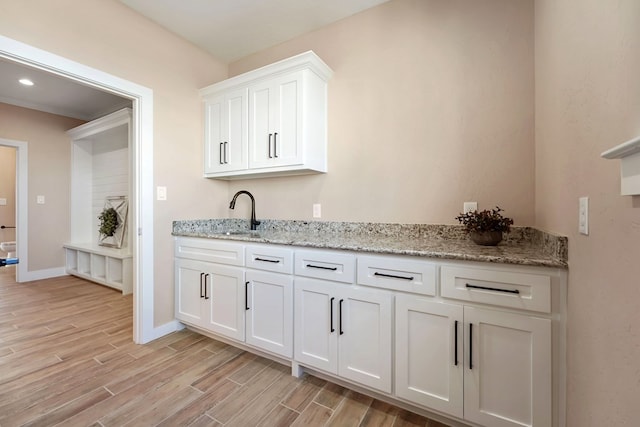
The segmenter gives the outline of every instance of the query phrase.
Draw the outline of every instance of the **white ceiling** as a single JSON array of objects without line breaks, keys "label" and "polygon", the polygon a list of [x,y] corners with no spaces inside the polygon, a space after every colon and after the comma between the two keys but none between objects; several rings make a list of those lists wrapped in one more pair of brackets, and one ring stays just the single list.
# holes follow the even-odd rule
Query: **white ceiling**
[{"label": "white ceiling", "polygon": [[126,5],[171,31],[207,51],[218,59],[229,62],[291,39],[390,0],[150,0],[119,0]]},{"label": "white ceiling", "polygon": [[[296,37],[390,0],[119,0],[123,3],[176,34],[209,52],[215,57],[226,62],[232,61]],[[131,101],[61,77],[0,58],[0,102],[89,121],[130,105]],[[19,78],[27,77],[34,81],[34,86],[26,87],[18,83]]]}]

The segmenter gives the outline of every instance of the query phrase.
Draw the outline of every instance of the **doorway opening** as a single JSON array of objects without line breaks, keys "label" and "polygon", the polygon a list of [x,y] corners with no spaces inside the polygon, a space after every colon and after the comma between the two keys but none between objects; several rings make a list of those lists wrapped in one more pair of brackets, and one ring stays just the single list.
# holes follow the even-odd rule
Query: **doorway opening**
[{"label": "doorway opening", "polygon": [[[0,58],[44,71],[131,100],[132,104],[132,192],[130,202],[132,225],[134,229],[132,245],[133,260],[133,338],[136,343],[145,343],[165,334],[167,328],[155,328],[154,323],[153,260],[153,92],[148,88],[101,71],[5,37],[0,35]],[[19,234],[17,239],[20,243],[18,256],[22,255],[26,238]],[[19,215],[26,214],[26,205],[24,211],[19,207]],[[18,232],[23,229],[26,234],[26,227],[19,227]],[[24,146],[26,152],[26,142]]]}]

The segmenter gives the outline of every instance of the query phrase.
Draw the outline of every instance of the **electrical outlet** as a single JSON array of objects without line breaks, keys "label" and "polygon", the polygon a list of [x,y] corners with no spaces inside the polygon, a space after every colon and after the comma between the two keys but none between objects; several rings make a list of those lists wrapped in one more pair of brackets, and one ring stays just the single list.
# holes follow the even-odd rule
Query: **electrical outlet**
[{"label": "electrical outlet", "polygon": [[5,198],[0,198],[0,205],[3,206],[7,205],[7,199]]},{"label": "electrical outlet", "polygon": [[36,203],[39,204],[45,204],[45,196],[43,195],[38,195],[36,199]]},{"label": "electrical outlet", "polygon": [[313,204],[313,218],[321,218],[321,204]]},{"label": "electrical outlet", "polygon": [[464,202],[463,207],[463,213],[465,213],[465,214],[469,212],[476,211],[477,209],[477,202]]},{"label": "electrical outlet", "polygon": [[579,233],[585,235],[589,235],[588,218],[588,211],[589,197],[580,197],[579,200]]}]

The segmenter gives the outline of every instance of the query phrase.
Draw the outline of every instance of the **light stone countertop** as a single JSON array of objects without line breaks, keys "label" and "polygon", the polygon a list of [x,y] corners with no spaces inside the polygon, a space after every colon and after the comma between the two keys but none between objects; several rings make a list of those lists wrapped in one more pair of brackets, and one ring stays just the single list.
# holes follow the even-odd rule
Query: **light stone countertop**
[{"label": "light stone countertop", "polygon": [[263,243],[315,248],[356,251],[367,253],[405,255],[444,259],[563,268],[567,268],[567,238],[528,227],[512,227],[512,232],[505,235],[505,240],[495,247],[477,245],[467,238],[462,227],[454,225],[409,224],[356,223],[340,222],[268,220],[262,220],[255,235],[225,235],[220,233],[231,230],[249,231],[248,220],[226,219],[174,221],[172,234],[176,236],[208,238],[256,243]]}]

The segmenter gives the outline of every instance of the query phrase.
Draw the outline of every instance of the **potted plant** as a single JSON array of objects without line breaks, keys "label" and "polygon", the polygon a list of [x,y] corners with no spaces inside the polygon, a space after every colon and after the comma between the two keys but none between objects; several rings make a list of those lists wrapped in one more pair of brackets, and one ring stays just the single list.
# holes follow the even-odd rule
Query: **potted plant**
[{"label": "potted plant", "polygon": [[480,245],[495,246],[501,241],[505,232],[510,232],[510,226],[513,225],[513,219],[502,216],[503,209],[496,206],[495,209],[479,211],[475,210],[463,214],[459,214],[456,218],[461,224],[465,226],[466,231],[474,242]]}]

